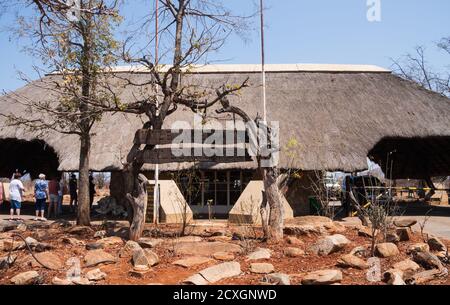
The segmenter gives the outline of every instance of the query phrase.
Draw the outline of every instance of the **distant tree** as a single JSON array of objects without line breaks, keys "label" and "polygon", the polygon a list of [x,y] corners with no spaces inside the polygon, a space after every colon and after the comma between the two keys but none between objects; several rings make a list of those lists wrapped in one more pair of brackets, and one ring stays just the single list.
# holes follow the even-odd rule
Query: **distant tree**
[{"label": "distant tree", "polygon": [[[442,67],[442,71],[437,71],[433,69],[426,59],[426,49],[422,46],[418,46],[413,53],[410,53],[397,60],[392,60],[395,73],[403,78],[417,83],[429,90],[437,92],[450,98],[450,66]],[[450,36],[441,39],[437,46],[438,49],[450,55]]]},{"label": "distant tree", "polygon": [[[52,101],[31,100],[17,93],[8,94],[11,101],[23,106],[26,111],[20,114],[8,113],[0,113],[7,118],[9,126],[15,126],[42,134],[52,130],[64,134],[78,135],[80,141],[79,164],[79,187],[77,224],[90,226],[89,188],[89,158],[91,146],[92,127],[101,119],[106,105],[110,108],[120,108],[119,102],[114,91],[110,86],[111,74],[103,72],[117,63],[117,58],[114,52],[120,48],[114,37],[114,30],[121,20],[117,10],[118,0],[82,0],[72,1],[50,0],[20,0],[15,3],[22,6],[17,10],[19,14],[16,31],[19,36],[24,36],[32,41],[32,45],[25,50],[42,62],[42,68],[34,67],[38,75],[55,71],[59,72],[60,77],[49,81],[31,82],[27,76],[22,74],[22,78],[32,86],[39,86],[58,98]],[[31,7],[31,14],[25,9]],[[23,9],[26,12],[20,15]]]}]

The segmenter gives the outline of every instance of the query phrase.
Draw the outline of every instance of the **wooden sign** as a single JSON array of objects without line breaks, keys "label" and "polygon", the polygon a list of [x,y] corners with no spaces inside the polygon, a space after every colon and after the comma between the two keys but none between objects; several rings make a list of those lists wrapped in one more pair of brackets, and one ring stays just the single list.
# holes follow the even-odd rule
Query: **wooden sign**
[{"label": "wooden sign", "polygon": [[[204,150],[200,151],[203,154],[199,155],[199,151],[195,152],[195,148],[186,148],[184,149],[186,153],[183,155],[174,155],[172,149],[173,148],[160,148],[149,150],[143,151],[141,157],[141,162],[146,163],[156,164],[171,163],[175,162],[179,163],[186,162],[202,162],[225,163],[245,162],[252,161],[252,158],[249,156],[244,148],[231,148],[234,151],[232,156],[228,147],[221,149],[222,152],[211,156],[207,155]],[[216,147],[216,152],[218,151]]]}]

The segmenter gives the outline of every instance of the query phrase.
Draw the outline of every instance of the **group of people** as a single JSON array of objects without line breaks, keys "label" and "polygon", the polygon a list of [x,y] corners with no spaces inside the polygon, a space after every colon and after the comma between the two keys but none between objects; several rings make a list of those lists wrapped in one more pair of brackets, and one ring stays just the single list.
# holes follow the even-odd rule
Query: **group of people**
[{"label": "group of people", "polygon": [[[64,183],[63,179],[58,179],[54,178],[48,181],[47,182],[45,174],[40,174],[34,185],[35,211],[35,215],[34,220],[46,221],[45,213],[47,202],[49,203],[48,208],[47,218],[51,218],[52,212],[55,218],[62,213],[62,209],[64,190]],[[9,186],[10,200],[11,205],[10,210],[10,220],[21,220],[21,207],[25,190],[24,186],[21,180],[21,174],[17,171],[13,176]],[[78,205],[78,184],[76,174],[71,174],[69,182],[70,206],[70,211],[74,212]],[[95,191],[95,185],[92,173],[89,177],[89,184],[90,206],[92,207]],[[14,219],[14,211],[18,217]]]}]

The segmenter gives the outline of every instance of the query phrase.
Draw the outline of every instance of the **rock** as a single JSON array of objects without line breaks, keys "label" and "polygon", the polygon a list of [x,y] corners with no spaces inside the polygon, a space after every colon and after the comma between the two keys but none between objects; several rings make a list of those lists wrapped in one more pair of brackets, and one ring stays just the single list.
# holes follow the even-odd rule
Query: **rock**
[{"label": "rock", "polygon": [[428,244],[429,246],[431,251],[435,251],[439,252],[443,251],[446,252],[447,250],[447,248],[445,244],[438,238],[434,236],[432,236],[428,238]]},{"label": "rock", "polygon": [[357,246],[351,250],[350,255],[352,255],[360,257],[366,257],[368,254],[368,249],[364,246]]},{"label": "rock", "polygon": [[113,256],[110,254],[102,250],[92,250],[88,251],[84,258],[85,266],[86,267],[91,267],[96,266],[100,264],[107,264],[116,263],[117,259]]},{"label": "rock", "polygon": [[39,244],[39,242],[35,239],[31,237],[27,237],[26,239],[25,237],[25,242],[32,248],[33,248]]},{"label": "rock", "polygon": [[217,282],[224,279],[237,276],[241,274],[241,270],[239,262],[225,262],[220,264],[207,268],[192,276],[185,280],[184,283],[199,285],[205,285]]},{"label": "rock", "polygon": [[292,247],[288,247],[283,250],[285,256],[295,258],[295,257],[299,257],[305,255],[305,251],[304,251],[301,249]]},{"label": "rock", "polygon": [[69,245],[74,246],[84,246],[85,244],[85,242],[77,239],[76,238],[64,237],[63,239],[62,237],[62,242]]},{"label": "rock", "polygon": [[94,238],[102,238],[106,237],[107,233],[106,230],[101,230],[96,232],[95,231]]},{"label": "rock", "polygon": [[399,270],[394,269],[390,269],[383,274],[383,282],[384,282],[390,285],[406,285],[405,281],[403,279],[403,272]]},{"label": "rock", "polygon": [[18,225],[16,229],[16,230],[20,232],[24,232],[27,231],[27,225],[23,223],[22,223]]},{"label": "rock", "polygon": [[55,248],[51,245],[47,243],[43,243],[39,242],[34,248],[35,251],[38,252],[43,252],[54,249]]},{"label": "rock", "polygon": [[417,263],[423,267],[428,270],[433,269],[437,269],[441,270],[444,268],[441,262],[437,256],[429,252],[414,252],[413,255],[413,260]]},{"label": "rock", "polygon": [[397,219],[393,222],[395,226],[402,228],[409,228],[416,224],[417,222],[416,220],[412,219],[408,219],[404,218],[406,219]]},{"label": "rock", "polygon": [[172,264],[184,267],[185,268],[189,268],[198,265],[204,264],[209,262],[213,260],[212,259],[207,257],[189,257],[187,258],[178,260],[172,263]]},{"label": "rock", "polygon": [[[41,253],[36,253],[33,255],[37,258],[35,259],[33,258],[31,262],[32,267],[36,267],[43,268],[43,267],[47,268],[51,270],[60,270],[64,268],[64,264],[63,263],[57,255],[51,252],[43,252]],[[37,259],[38,261],[35,260]]]},{"label": "rock", "polygon": [[293,236],[288,236],[286,239],[287,243],[294,246],[302,246],[304,243],[299,239]]},{"label": "rock", "polygon": [[101,244],[105,247],[118,246],[123,246],[124,242],[121,237],[117,236],[113,236],[109,237],[103,238],[97,241],[97,243]]},{"label": "rock", "polygon": [[98,268],[93,270],[92,270],[86,273],[86,278],[90,281],[98,281],[106,279],[107,275],[99,269]]},{"label": "rock", "polygon": [[376,254],[380,257],[385,258],[397,255],[401,254],[400,253],[396,245],[392,243],[381,243],[376,245],[375,250]]},{"label": "rock", "polygon": [[17,256],[10,255],[12,256],[7,255],[9,256],[1,257],[0,258],[0,270],[7,269],[16,261],[17,257]]},{"label": "rock", "polygon": [[[358,235],[364,237],[372,238],[373,232],[372,234],[372,229],[368,227],[362,226],[358,231]],[[378,230],[375,230],[375,236],[379,235],[378,234]]]},{"label": "rock", "polygon": [[407,254],[411,254],[415,252],[429,252],[430,250],[428,244],[424,243],[417,243],[409,246],[406,252]]},{"label": "rock", "polygon": [[12,283],[16,285],[31,285],[41,283],[42,279],[38,272],[34,271],[29,271],[27,272],[23,272],[14,276],[11,280]]},{"label": "rock", "polygon": [[272,264],[268,263],[253,263],[251,264],[250,265],[250,272],[260,274],[268,274],[274,272],[274,267]]},{"label": "rock", "polygon": [[242,250],[241,246],[232,243],[216,242],[198,242],[194,243],[190,242],[181,242],[174,245],[175,254],[178,255],[203,256],[211,256],[217,252],[221,252],[240,253]]},{"label": "rock", "polygon": [[369,264],[362,259],[356,256],[349,254],[347,254],[338,259],[337,265],[344,268],[353,268],[362,270],[367,269],[369,268]]},{"label": "rock", "polygon": [[410,271],[415,272],[419,270],[420,268],[420,266],[416,263],[413,261],[409,259],[407,259],[393,265],[393,269],[400,270],[398,271],[406,272]]},{"label": "rock", "polygon": [[58,229],[59,228],[68,228],[72,226],[71,222],[67,220],[61,219],[59,219],[50,224],[50,228]]},{"label": "rock", "polygon": [[57,277],[54,277],[52,280],[52,285],[63,286],[73,285],[73,282],[69,280],[65,279],[61,279]]},{"label": "rock", "polygon": [[179,242],[193,243],[202,242],[203,240],[201,237],[197,236],[184,236],[176,238],[176,242],[178,243]]},{"label": "rock", "polygon": [[143,237],[145,238],[141,238],[138,240],[138,244],[143,248],[153,248],[157,246],[159,244],[163,242],[163,240],[161,239],[151,238],[147,238]]},{"label": "rock", "polygon": [[411,278],[409,278],[406,282],[411,285],[416,284],[416,285],[423,284],[436,279],[444,278],[448,277],[448,270],[445,268],[441,270],[437,269],[428,270],[414,274]]},{"label": "rock", "polygon": [[132,276],[138,278],[143,278],[150,270],[151,269],[147,266],[136,266],[128,272],[130,276]]},{"label": "rock", "polygon": [[385,237],[385,241],[388,243],[392,243],[397,244],[399,241],[400,243],[400,238],[396,233],[390,232],[392,233],[387,233]]},{"label": "rock", "polygon": [[0,251],[4,251],[5,248],[3,240],[0,240]]},{"label": "rock", "polygon": [[16,251],[24,249],[26,248],[25,242],[21,241],[14,240],[14,243],[12,239],[11,240],[7,239],[9,240],[3,240],[3,251],[8,251],[13,250],[11,251]]},{"label": "rock", "polygon": [[226,261],[233,261],[235,258],[234,254],[226,252],[217,252],[213,254],[213,258],[217,260]]},{"label": "rock", "polygon": [[301,283],[304,285],[328,285],[332,284],[339,283],[342,281],[342,272],[338,270],[320,270],[318,271],[310,272],[302,279]]},{"label": "rock", "polygon": [[125,245],[121,250],[119,254],[120,257],[132,257],[135,251],[142,250],[141,246],[136,242],[134,241],[128,240]]},{"label": "rock", "polygon": [[103,244],[98,242],[93,242],[95,243],[90,243],[86,245],[86,249],[89,250],[91,250],[104,249],[104,245]]},{"label": "rock", "polygon": [[69,234],[76,235],[80,235],[78,236],[85,235],[89,235],[94,234],[94,232],[92,228],[85,226],[76,226],[71,228],[67,231]]},{"label": "rock", "polygon": [[409,241],[411,239],[410,230],[407,228],[398,228],[396,231],[397,235],[399,236],[399,240],[403,242],[404,241]]},{"label": "rock", "polygon": [[141,250],[136,250],[133,254],[133,262],[134,266],[146,266],[151,267],[159,263],[159,259],[158,255],[149,249],[139,249]]},{"label": "rock", "polygon": [[228,236],[213,236],[209,238],[208,241],[212,241],[213,243],[213,241],[222,242],[227,242],[231,241],[231,238]]},{"label": "rock", "polygon": [[327,236],[317,241],[314,245],[309,248],[309,251],[317,255],[322,255],[320,256],[327,255],[337,252],[344,248],[344,246],[351,242],[344,236],[339,234],[336,234],[331,236]]},{"label": "rock", "polygon": [[271,258],[271,250],[264,248],[258,248],[253,252],[248,255],[247,256],[247,261],[250,260],[269,259]]},{"label": "rock", "polygon": [[298,236],[307,235],[305,236],[314,235],[321,235],[327,233],[327,231],[323,226],[303,225],[285,225],[283,231],[285,235],[291,235]]},{"label": "rock", "polygon": [[84,277],[80,277],[82,278],[72,280],[73,284],[78,285],[82,285],[80,286],[86,285],[90,285],[93,283],[86,278]]},{"label": "rock", "polygon": [[269,274],[264,277],[263,282],[275,285],[290,285],[290,276],[286,274],[280,273],[271,273],[273,274]]}]

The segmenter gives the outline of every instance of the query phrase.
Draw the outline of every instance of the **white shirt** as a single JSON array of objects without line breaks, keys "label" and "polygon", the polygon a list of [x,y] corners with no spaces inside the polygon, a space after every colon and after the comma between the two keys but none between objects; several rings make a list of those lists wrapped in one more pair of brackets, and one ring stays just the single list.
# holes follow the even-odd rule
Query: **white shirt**
[{"label": "white shirt", "polygon": [[9,188],[10,195],[10,199],[13,200],[21,202],[22,200],[22,192],[24,189],[24,187],[21,181],[17,179],[15,179],[11,181]]}]

